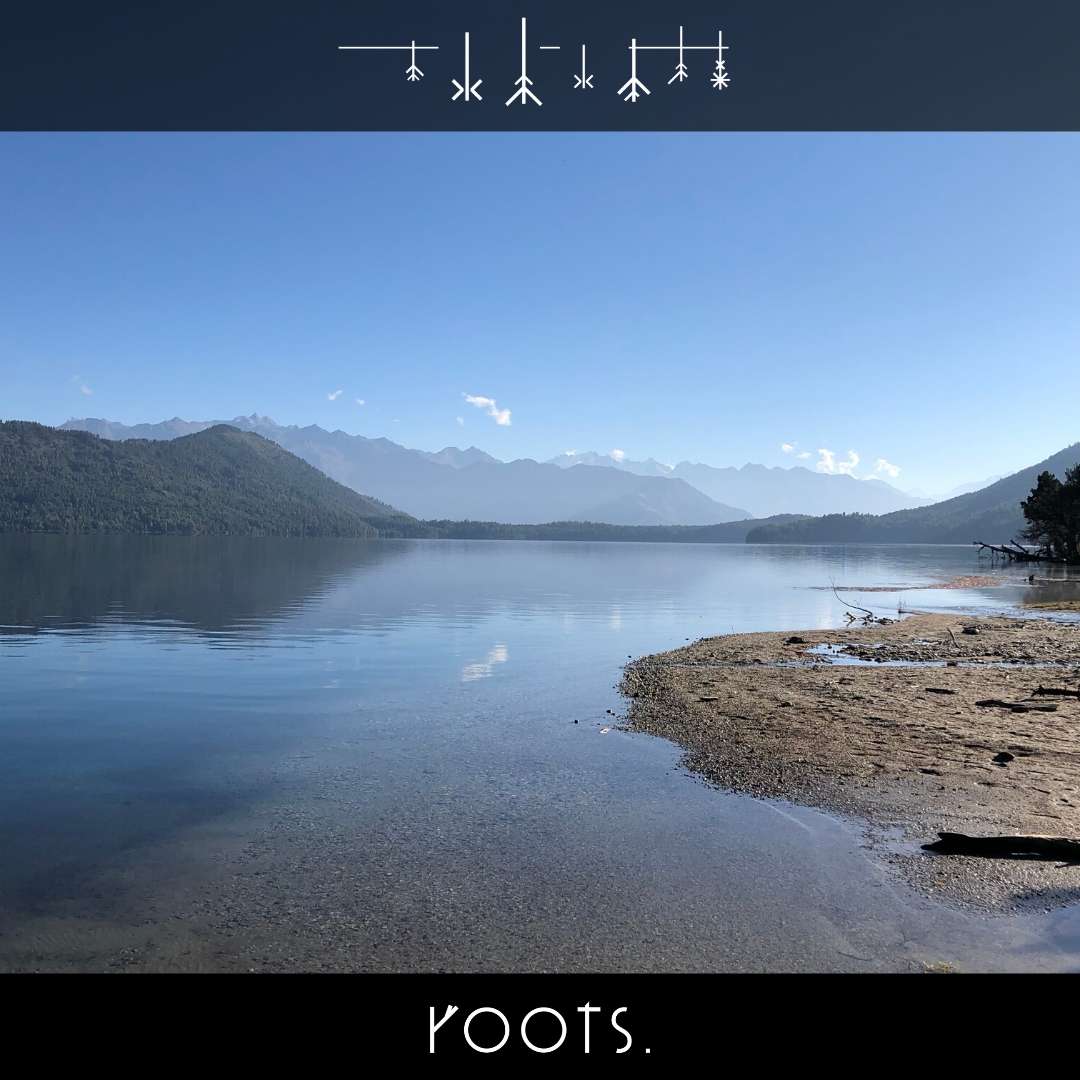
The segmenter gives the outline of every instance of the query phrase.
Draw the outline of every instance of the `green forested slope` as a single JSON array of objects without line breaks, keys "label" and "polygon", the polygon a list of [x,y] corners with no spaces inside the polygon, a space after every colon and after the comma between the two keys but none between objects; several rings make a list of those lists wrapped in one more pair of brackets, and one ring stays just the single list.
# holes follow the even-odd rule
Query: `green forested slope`
[{"label": "green forested slope", "polygon": [[390,528],[413,520],[385,504],[353,492],[263,437],[222,425],[169,442],[140,440],[113,442],[83,432],[63,431],[28,422],[0,422],[0,532],[122,533],[305,536],[376,536],[373,519]]}]

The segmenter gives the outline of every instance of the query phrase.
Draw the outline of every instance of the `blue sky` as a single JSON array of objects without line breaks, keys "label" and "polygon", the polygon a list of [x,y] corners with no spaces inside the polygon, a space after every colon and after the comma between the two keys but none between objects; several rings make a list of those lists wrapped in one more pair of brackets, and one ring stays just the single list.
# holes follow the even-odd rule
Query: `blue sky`
[{"label": "blue sky", "polygon": [[723,464],[804,464],[842,469],[868,476],[882,459],[899,487],[935,491],[1030,464],[1080,438],[1080,136],[1020,134],[400,134],[9,134],[0,136],[0,416],[55,423],[86,414],[127,422],[261,413],[283,423],[313,423],[426,448],[475,444],[500,457],[549,457],[570,448]]}]

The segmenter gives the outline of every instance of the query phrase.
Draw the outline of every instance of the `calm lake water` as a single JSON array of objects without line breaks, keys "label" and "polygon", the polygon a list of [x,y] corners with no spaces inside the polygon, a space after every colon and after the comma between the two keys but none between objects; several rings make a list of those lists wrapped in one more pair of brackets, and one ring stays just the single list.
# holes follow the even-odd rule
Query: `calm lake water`
[{"label": "calm lake water", "polygon": [[1021,570],[999,570],[1000,588],[861,593],[858,586],[925,585],[987,570],[971,549],[950,547],[814,547],[390,541],[380,542],[107,537],[0,537],[0,970],[903,970],[945,961],[963,968],[1080,968],[1080,926],[1074,908],[1038,916],[979,918],[916,896],[865,843],[859,826],[814,811],[718,792],[681,770],[676,747],[607,727],[624,706],[614,688],[626,659],[717,632],[842,626],[845,610],[827,586],[847,586],[846,598],[878,610],[1008,609],[1023,593]]}]

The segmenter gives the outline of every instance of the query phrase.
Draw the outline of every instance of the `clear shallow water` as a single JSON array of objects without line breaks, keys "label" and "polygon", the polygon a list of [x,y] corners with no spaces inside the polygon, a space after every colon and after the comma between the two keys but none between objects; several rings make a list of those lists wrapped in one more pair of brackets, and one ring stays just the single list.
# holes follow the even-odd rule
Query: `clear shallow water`
[{"label": "clear shallow water", "polygon": [[[138,538],[0,537],[0,968],[531,970],[898,969],[943,961],[966,967],[1080,967],[1080,926],[1069,911],[1038,918],[979,920],[915,897],[863,847],[859,829],[824,815],[713,791],[678,769],[678,750],[661,741],[604,729],[623,705],[613,689],[626,659],[715,632],[843,626],[845,607],[822,585],[903,587],[986,571],[969,548],[875,548],[475,542],[380,542]],[[1006,569],[1002,588],[844,593],[845,599],[878,610],[1006,609],[1022,596],[1025,573]]]}]

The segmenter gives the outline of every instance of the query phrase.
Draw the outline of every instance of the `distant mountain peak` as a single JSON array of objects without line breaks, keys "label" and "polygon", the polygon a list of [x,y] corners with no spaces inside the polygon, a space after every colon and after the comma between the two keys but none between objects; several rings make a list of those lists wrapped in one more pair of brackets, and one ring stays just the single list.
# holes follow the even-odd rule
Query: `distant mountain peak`
[{"label": "distant mountain peak", "polygon": [[[254,412],[249,416],[238,416],[231,422],[234,424],[246,424],[257,425],[276,428],[280,426],[273,419],[268,416],[260,416]],[[172,422],[182,422],[179,417],[174,417]]]},{"label": "distant mountain peak", "polygon": [[469,447],[463,450],[454,446],[447,446],[436,452],[421,452],[426,459],[436,463],[458,469],[465,468],[477,464],[500,463],[496,458],[474,446]]}]

